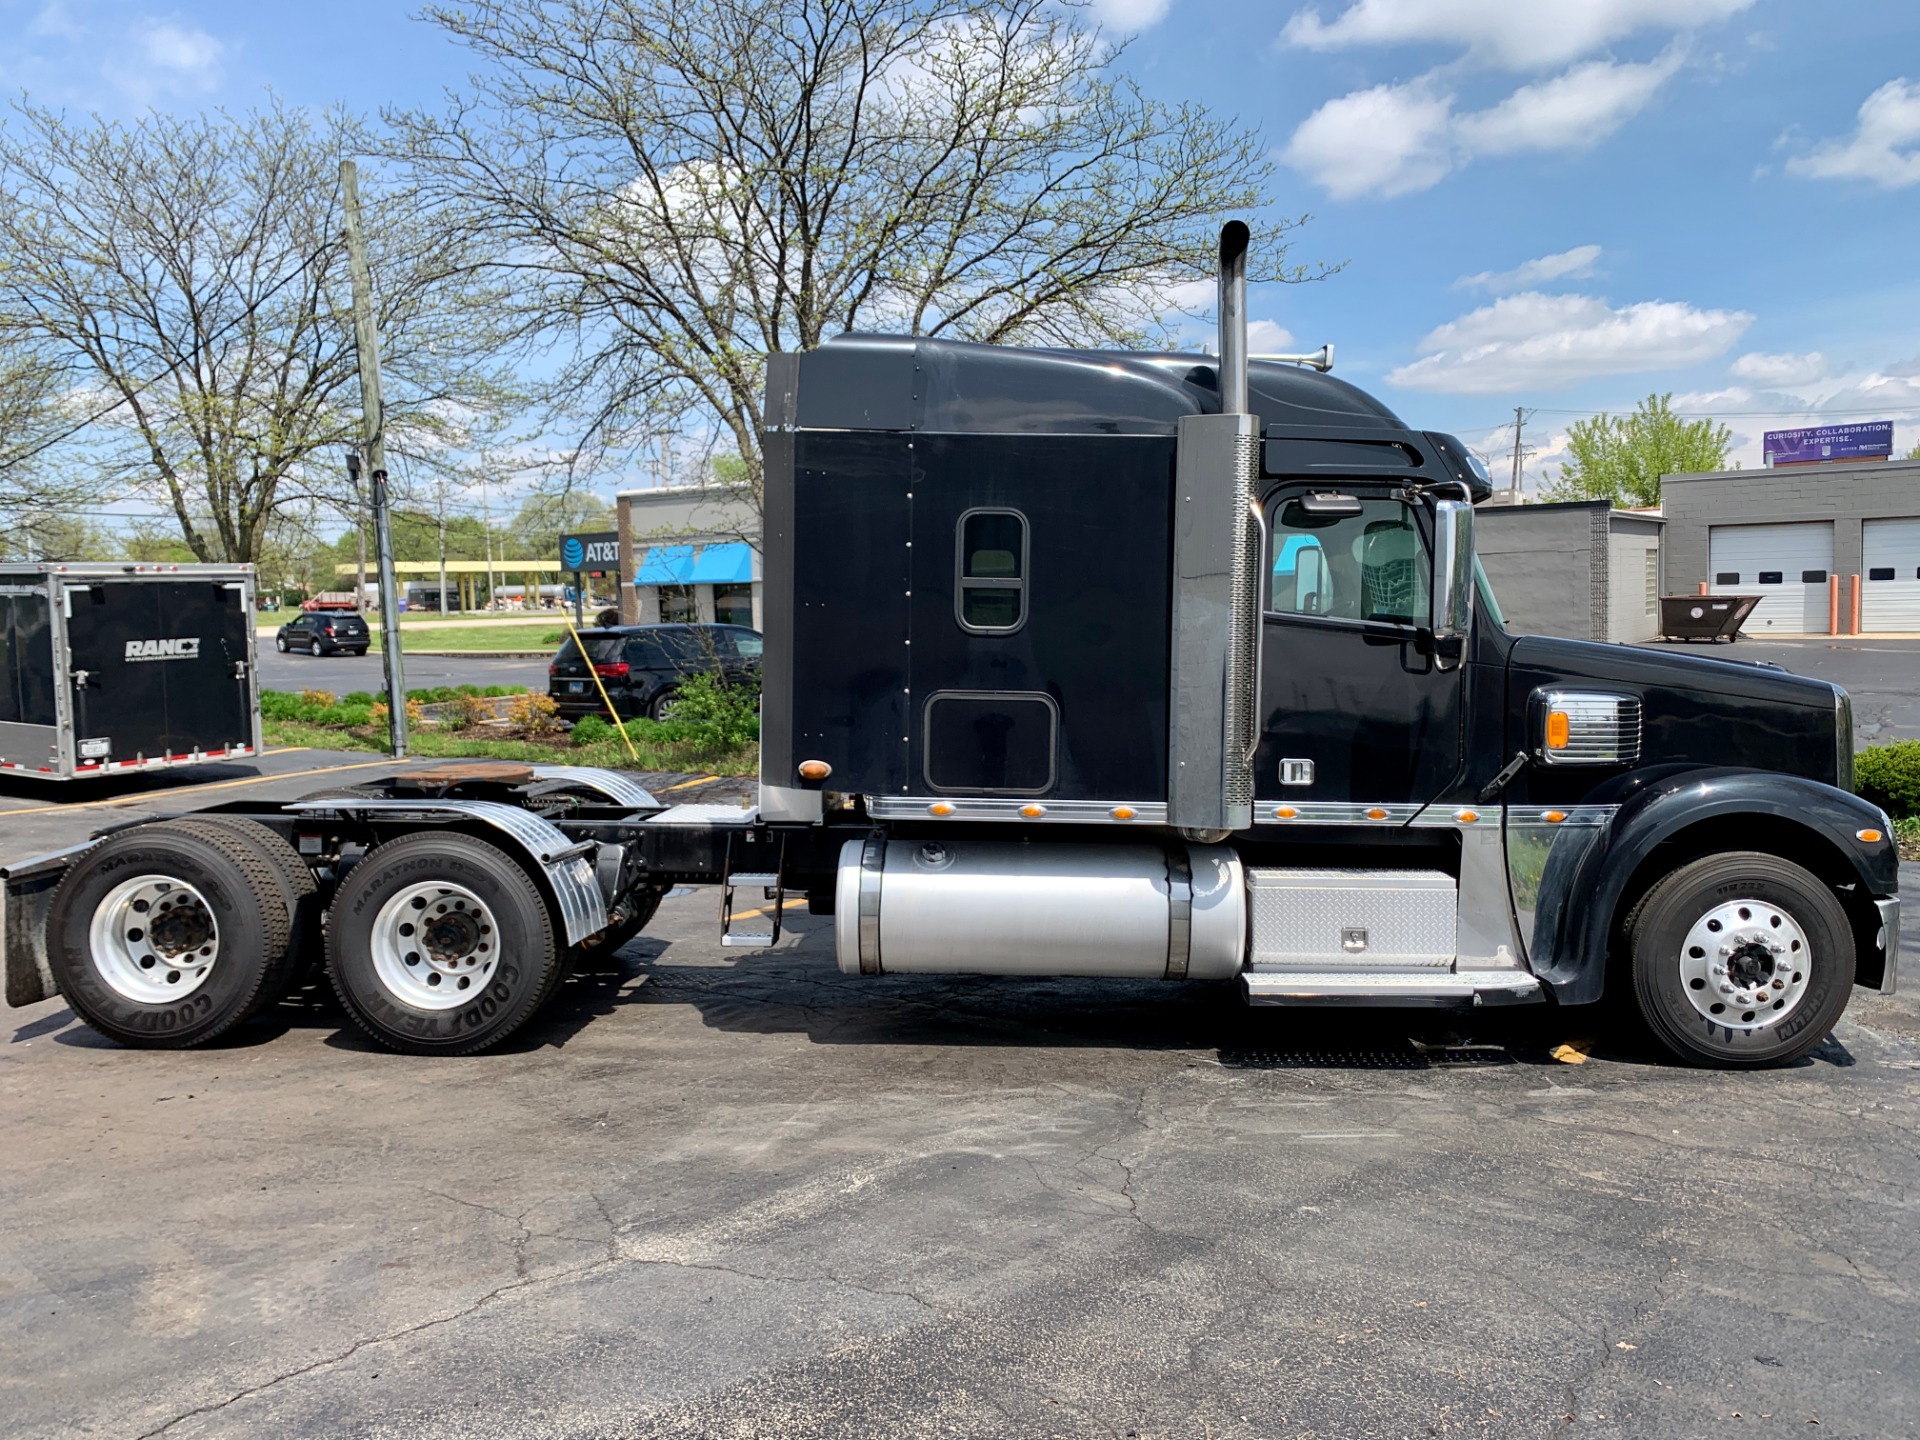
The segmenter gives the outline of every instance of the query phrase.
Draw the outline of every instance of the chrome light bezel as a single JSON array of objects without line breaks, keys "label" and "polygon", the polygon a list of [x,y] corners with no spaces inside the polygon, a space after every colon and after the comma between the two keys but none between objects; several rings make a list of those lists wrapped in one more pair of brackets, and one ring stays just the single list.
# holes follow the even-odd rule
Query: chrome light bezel
[{"label": "chrome light bezel", "polygon": [[[1629,767],[1638,763],[1642,748],[1642,704],[1638,695],[1616,692],[1542,688],[1532,692],[1529,708],[1530,747],[1537,762],[1549,766],[1594,766]],[[1547,744],[1549,716],[1557,711],[1569,715],[1570,733],[1568,745],[1553,749]]]}]

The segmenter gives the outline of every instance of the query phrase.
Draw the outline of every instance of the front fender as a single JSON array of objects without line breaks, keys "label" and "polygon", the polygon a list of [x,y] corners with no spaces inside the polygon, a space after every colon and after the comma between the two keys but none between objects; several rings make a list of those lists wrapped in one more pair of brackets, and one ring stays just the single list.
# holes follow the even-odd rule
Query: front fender
[{"label": "front fender", "polygon": [[[1688,770],[1656,777],[1626,777],[1610,797],[1596,792],[1592,801],[1614,800],[1619,806],[1597,837],[1582,845],[1573,831],[1551,851],[1543,871],[1530,960],[1533,970],[1562,1003],[1588,1003],[1601,997],[1616,918],[1636,873],[1661,845],[1706,822],[1754,819],[1772,836],[1791,834],[1800,845],[1815,844],[1838,858],[1824,868],[1857,882],[1865,900],[1894,896],[1898,888],[1898,851],[1884,813],[1859,797],[1819,782],[1773,772],[1720,768]],[[1862,842],[1856,834],[1865,828],[1882,832],[1879,842]],[[1862,983],[1875,983],[1866,954],[1862,955]],[[1865,921],[1848,905],[1857,929]],[[1711,847],[1738,850],[1738,842]],[[1761,837],[1750,848],[1768,848]]]}]

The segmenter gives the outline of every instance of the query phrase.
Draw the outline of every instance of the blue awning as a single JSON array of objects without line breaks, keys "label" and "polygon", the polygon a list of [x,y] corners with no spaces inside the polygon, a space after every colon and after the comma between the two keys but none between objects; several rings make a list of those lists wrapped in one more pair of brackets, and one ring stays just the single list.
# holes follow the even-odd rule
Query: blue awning
[{"label": "blue awning", "polygon": [[692,545],[653,546],[645,552],[636,571],[634,583],[642,585],[683,585],[693,583],[694,549]]},{"label": "blue awning", "polygon": [[752,579],[752,553],[750,545],[742,541],[705,545],[693,565],[689,583],[716,584],[750,583]]}]

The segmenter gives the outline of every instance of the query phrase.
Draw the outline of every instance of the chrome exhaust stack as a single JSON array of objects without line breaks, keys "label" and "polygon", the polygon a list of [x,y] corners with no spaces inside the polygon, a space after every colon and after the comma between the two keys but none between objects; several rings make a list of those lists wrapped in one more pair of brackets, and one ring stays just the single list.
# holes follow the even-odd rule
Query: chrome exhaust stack
[{"label": "chrome exhaust stack", "polygon": [[1176,458],[1170,684],[1169,821],[1189,839],[1212,843],[1252,824],[1252,756],[1257,735],[1261,531],[1255,507],[1260,431],[1258,418],[1249,412],[1246,265],[1251,233],[1243,222],[1231,221],[1221,230],[1219,248],[1219,413],[1182,416],[1179,422]]}]

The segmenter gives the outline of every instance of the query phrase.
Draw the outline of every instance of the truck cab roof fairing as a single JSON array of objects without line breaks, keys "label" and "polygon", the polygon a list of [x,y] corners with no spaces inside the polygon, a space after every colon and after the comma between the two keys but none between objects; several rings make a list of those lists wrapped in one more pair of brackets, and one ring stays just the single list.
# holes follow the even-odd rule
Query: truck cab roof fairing
[{"label": "truck cab roof fairing", "polygon": [[[1016,348],[919,337],[849,334],[799,356],[779,356],[768,387],[767,429],[868,430],[935,433],[1173,435],[1181,415],[1218,413],[1216,361],[1212,356],[1120,351]],[[1402,421],[1376,399],[1343,380],[1285,364],[1255,360],[1250,363],[1250,401],[1262,425],[1405,429]]]}]

